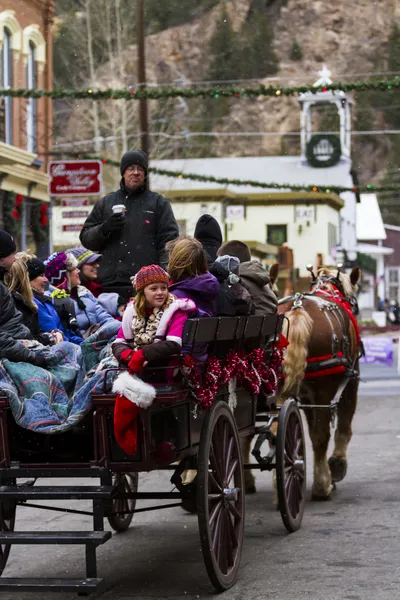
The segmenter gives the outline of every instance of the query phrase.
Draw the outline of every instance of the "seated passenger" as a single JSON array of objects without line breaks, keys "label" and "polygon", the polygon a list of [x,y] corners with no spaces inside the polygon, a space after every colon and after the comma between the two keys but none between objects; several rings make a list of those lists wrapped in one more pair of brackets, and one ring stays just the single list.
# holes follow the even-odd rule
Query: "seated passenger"
[{"label": "seated passenger", "polygon": [[182,343],[182,332],[189,313],[197,310],[194,302],[187,298],[178,299],[168,292],[169,275],[159,266],[151,265],[142,268],[135,276],[136,297],[127,305],[122,321],[122,325],[112,346],[113,354],[119,362],[127,364],[132,371],[137,372],[141,370],[145,362],[149,363],[162,360],[176,354],[180,354]]},{"label": "seated passenger", "polygon": [[87,337],[102,325],[109,321],[113,321],[113,317],[104,310],[97,300],[89,290],[80,284],[80,278],[77,259],[72,255],[62,252],[51,255],[45,262],[46,268],[46,276],[53,287],[52,297],[61,299],[66,296],[72,298],[80,333],[83,337]]},{"label": "seated passenger", "polygon": [[51,346],[64,340],[63,331],[55,329],[47,332],[41,332],[38,316],[38,306],[34,299],[32,288],[30,284],[30,277],[38,278],[40,272],[44,274],[45,267],[42,262],[32,255],[24,252],[16,254],[15,261],[6,275],[5,280],[7,286],[13,297],[17,309],[21,312],[22,318],[22,322],[26,325],[37,341],[46,346]]},{"label": "seated passenger", "polygon": [[218,252],[218,256],[228,255],[233,256],[238,258],[240,262],[238,272],[241,282],[249,292],[253,300],[256,315],[275,314],[277,309],[277,298],[270,285],[270,279],[269,274],[261,263],[257,260],[251,260],[251,255],[250,250],[247,245],[240,241],[226,241],[221,247]]},{"label": "seated passenger", "polygon": [[170,277],[170,292],[179,298],[189,298],[195,302],[197,309],[197,316],[201,317],[215,315],[216,308],[215,303],[219,289],[219,285],[217,280],[208,270],[207,259],[201,243],[196,239],[189,237],[183,237],[168,243],[167,247],[170,253],[167,270]]},{"label": "seated passenger", "polygon": [[241,282],[240,278],[237,273],[240,262],[236,257],[225,255],[217,258],[215,262],[210,267],[210,271],[218,280],[220,287],[216,300],[216,316],[247,316],[254,313],[253,301],[250,294]]},{"label": "seated passenger", "polygon": [[[152,364],[172,357],[181,352],[183,328],[189,314],[196,309],[195,303],[187,298],[178,299],[168,292],[169,275],[158,265],[141,267],[135,278],[136,296],[127,306],[122,319],[122,325],[112,346],[113,353],[118,362],[128,365],[130,372],[138,373],[146,363]],[[117,443],[129,454],[136,453],[137,435],[137,427],[136,418],[141,408],[146,408],[145,389],[140,389],[147,384],[132,378],[125,371],[121,380],[121,374],[115,382],[113,389],[117,394],[114,415],[114,430]]]},{"label": "seated passenger", "polygon": [[125,307],[125,303],[120,299],[118,294],[114,292],[110,293],[105,293],[102,285],[98,280],[98,270],[102,259],[102,255],[88,250],[82,246],[66,250],[66,254],[72,254],[78,262],[78,267],[80,271],[80,276],[81,284],[90,291],[107,313],[117,318],[122,317],[123,311]]},{"label": "seated passenger", "polygon": [[59,332],[63,335],[63,340],[79,345],[84,341],[79,332],[75,316],[73,313],[68,312],[64,315],[59,313],[56,308],[50,295],[45,293],[48,285],[48,280],[45,275],[46,266],[42,261],[32,255],[24,253],[25,256],[29,257],[26,262],[33,298],[38,310],[37,314],[38,318],[39,328],[42,333],[49,332]]},{"label": "seated passenger", "polygon": [[201,243],[206,254],[208,264],[212,265],[217,257],[217,253],[222,243],[223,239],[221,229],[216,219],[212,216],[208,214],[204,214],[198,220],[195,228],[194,237],[196,239]]},{"label": "seated passenger", "polygon": [[36,353],[23,344],[21,340],[34,340],[33,335],[23,323],[21,313],[17,310],[12,296],[4,283],[4,277],[14,263],[16,250],[16,245],[12,236],[0,228],[0,359],[6,358],[11,361],[18,362],[25,362],[45,368],[47,364],[47,360],[42,354]]}]

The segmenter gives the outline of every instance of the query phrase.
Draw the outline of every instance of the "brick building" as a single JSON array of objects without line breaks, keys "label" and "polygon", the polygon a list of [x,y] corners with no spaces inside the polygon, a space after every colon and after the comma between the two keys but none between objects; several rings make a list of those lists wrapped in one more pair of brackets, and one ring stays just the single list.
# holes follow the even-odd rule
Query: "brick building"
[{"label": "brick building", "polygon": [[[31,99],[4,97],[0,99],[0,225],[9,229],[19,238],[19,247],[24,248],[29,243],[40,244],[44,235],[37,234],[45,229],[46,218],[42,203],[48,203],[46,166],[47,154],[51,147],[52,117],[52,100],[43,98]],[[52,25],[54,10],[54,0],[0,0],[0,88],[23,88],[52,89]],[[33,217],[38,227],[33,227]]]}]

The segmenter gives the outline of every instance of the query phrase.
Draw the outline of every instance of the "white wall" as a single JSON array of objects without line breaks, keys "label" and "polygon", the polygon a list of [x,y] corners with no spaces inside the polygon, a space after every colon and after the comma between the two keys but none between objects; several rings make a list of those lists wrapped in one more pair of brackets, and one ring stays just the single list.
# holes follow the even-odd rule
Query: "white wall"
[{"label": "white wall", "polygon": [[[295,220],[295,205],[275,205],[257,206],[247,205],[247,219],[230,222],[229,228],[228,239],[237,239],[246,241],[256,241],[264,243],[267,241],[267,224],[280,224],[287,225],[288,243],[294,252],[295,267],[300,268],[300,276],[307,276],[306,264],[310,263],[315,264],[317,253],[322,253],[324,262],[331,263],[330,251],[328,243],[328,222],[336,227],[339,237],[339,212],[327,205],[320,205],[316,206],[315,220],[308,226],[302,222],[302,231],[299,235],[299,224]],[[198,202],[173,202],[172,205],[176,219],[187,221],[187,234],[192,235],[197,221],[201,214],[208,213],[214,216],[223,228],[220,202],[211,202],[202,204]]]},{"label": "white wall", "polygon": [[[340,194],[340,197],[346,202],[340,213],[340,247],[349,252],[354,251],[357,245],[356,224],[356,197],[354,193],[350,192],[345,192]],[[355,260],[355,256],[350,255],[348,259]]]}]

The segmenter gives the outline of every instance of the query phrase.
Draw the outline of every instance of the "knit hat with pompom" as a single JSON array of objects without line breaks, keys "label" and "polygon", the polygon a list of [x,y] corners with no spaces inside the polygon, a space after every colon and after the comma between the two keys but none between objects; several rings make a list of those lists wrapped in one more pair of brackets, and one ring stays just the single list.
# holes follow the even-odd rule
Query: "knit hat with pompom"
[{"label": "knit hat with pompom", "polygon": [[137,292],[144,289],[147,286],[156,283],[165,283],[167,286],[169,282],[169,277],[166,271],[157,265],[149,265],[141,268],[134,278],[133,283],[135,287]]},{"label": "knit hat with pompom", "polygon": [[74,256],[69,253],[59,252],[51,255],[44,263],[46,267],[45,274],[51,285],[60,289],[68,290],[68,286],[67,271],[77,268],[78,262]]}]

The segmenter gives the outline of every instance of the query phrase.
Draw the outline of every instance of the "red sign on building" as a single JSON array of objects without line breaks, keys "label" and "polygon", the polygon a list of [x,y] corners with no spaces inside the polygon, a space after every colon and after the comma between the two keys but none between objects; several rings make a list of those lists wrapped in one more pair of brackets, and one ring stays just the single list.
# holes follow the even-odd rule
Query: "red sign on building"
[{"label": "red sign on building", "polygon": [[50,178],[48,187],[49,195],[54,196],[91,196],[101,194],[102,180],[102,162],[98,160],[80,160],[76,161],[53,161],[48,164],[48,173]]}]

